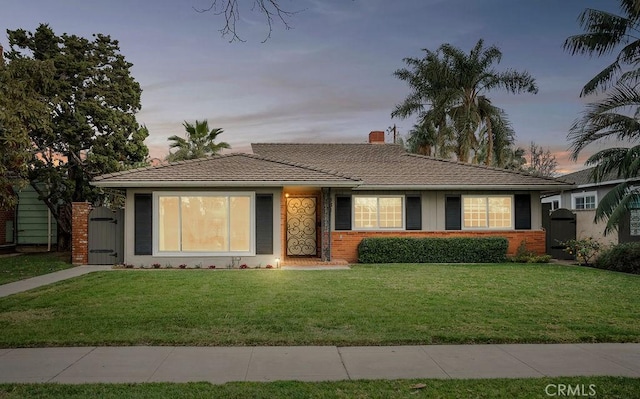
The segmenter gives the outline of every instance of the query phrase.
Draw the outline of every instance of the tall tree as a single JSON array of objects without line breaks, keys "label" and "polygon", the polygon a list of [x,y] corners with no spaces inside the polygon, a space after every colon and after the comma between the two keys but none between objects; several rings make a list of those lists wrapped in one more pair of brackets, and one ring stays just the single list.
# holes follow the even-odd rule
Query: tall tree
[{"label": "tall tree", "polygon": [[[599,143],[613,139],[627,145],[622,147],[604,149],[589,157],[586,164],[595,166],[593,174],[594,181],[600,181],[606,174],[614,172],[618,177],[625,180],[640,175],[640,92],[638,86],[640,75],[638,64],[640,60],[640,2],[636,0],[619,0],[621,15],[593,9],[587,9],[580,15],[579,22],[585,32],[568,38],[564,45],[565,49],[573,54],[602,57],[618,52],[612,63],[600,72],[584,86],[580,95],[584,96],[605,92],[599,98],[588,104],[581,118],[574,122],[567,137],[571,141],[572,157],[575,161],[581,152],[590,144]],[[623,181],[601,199],[596,210],[596,221],[607,220],[605,234],[609,233],[617,228],[622,218],[630,208],[631,204],[640,200],[640,190]]]},{"label": "tall tree", "polygon": [[28,165],[32,155],[32,147],[29,133],[34,130],[51,131],[49,114],[50,109],[42,93],[53,76],[53,68],[51,62],[23,59],[8,63],[4,62],[2,47],[0,47],[0,149],[0,209],[9,209],[16,205],[17,199],[13,188],[20,188],[28,184]]},{"label": "tall tree", "polygon": [[523,168],[526,172],[533,175],[545,177],[553,177],[556,173],[558,163],[556,158],[549,149],[545,150],[534,142],[531,142],[530,145],[528,165]]},{"label": "tall tree", "polygon": [[214,143],[218,135],[223,134],[223,129],[219,128],[209,129],[207,120],[200,121],[196,120],[195,125],[185,121],[183,124],[186,134],[186,138],[180,137],[176,135],[169,137],[170,145],[170,149],[177,149],[174,153],[170,152],[165,159],[170,162],[178,161],[201,158],[217,154],[223,149],[231,148],[229,144],[225,142]]},{"label": "tall tree", "polygon": [[38,94],[49,108],[48,123],[42,126],[32,123],[28,127],[32,155],[29,160],[28,166],[30,183],[51,211],[61,230],[59,245],[67,246],[71,231],[69,213],[60,209],[67,209],[71,202],[81,201],[98,202],[102,195],[101,190],[88,184],[93,176],[122,170],[147,158],[148,150],[143,141],[149,133],[136,122],[135,115],[140,109],[141,88],[130,73],[131,64],[120,53],[118,42],[105,35],[97,34],[90,40],[74,35],[56,35],[48,25],[42,24],[33,33],[20,29],[7,31],[11,50],[6,53],[7,64],[21,63],[30,60],[46,63],[52,67],[51,75],[37,89]]},{"label": "tall tree", "polygon": [[[482,139],[479,134],[483,126],[487,126],[487,150],[492,154],[493,148],[490,123],[498,108],[491,105],[488,93],[500,90],[515,94],[527,92],[537,94],[537,86],[533,77],[526,71],[520,72],[510,69],[499,71],[494,67],[501,62],[502,52],[495,46],[485,47],[481,38],[468,54],[449,44],[442,45],[435,52],[424,48],[425,55],[422,59],[416,58],[404,58],[408,67],[397,70],[394,75],[408,84],[411,89],[409,96],[395,108],[391,115],[395,117],[405,118],[414,115],[420,120],[430,120],[440,134],[446,126],[452,126],[455,131],[457,147],[456,155],[459,160],[468,162],[471,154],[478,150],[478,145]],[[490,163],[493,159],[493,155],[486,158]],[[445,116],[436,118],[428,114]]]}]

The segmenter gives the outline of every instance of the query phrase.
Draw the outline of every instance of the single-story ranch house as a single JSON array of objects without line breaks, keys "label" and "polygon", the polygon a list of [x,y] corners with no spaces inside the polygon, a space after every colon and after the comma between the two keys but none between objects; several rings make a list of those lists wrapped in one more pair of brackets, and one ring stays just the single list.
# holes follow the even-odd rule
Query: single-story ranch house
[{"label": "single-story ranch house", "polygon": [[509,254],[525,240],[529,249],[541,254],[545,252],[545,233],[541,226],[540,192],[566,189],[572,186],[557,179],[535,177],[522,173],[411,154],[398,145],[384,143],[384,132],[371,132],[368,143],[354,144],[252,144],[253,154],[237,153],[132,170],[101,176],[92,181],[95,186],[126,189],[124,262],[132,264],[212,265],[246,264],[250,267],[292,263],[307,258],[325,262],[341,260],[357,262],[357,245],[364,237],[381,236],[438,237],[465,236],[503,236],[509,240]]}]

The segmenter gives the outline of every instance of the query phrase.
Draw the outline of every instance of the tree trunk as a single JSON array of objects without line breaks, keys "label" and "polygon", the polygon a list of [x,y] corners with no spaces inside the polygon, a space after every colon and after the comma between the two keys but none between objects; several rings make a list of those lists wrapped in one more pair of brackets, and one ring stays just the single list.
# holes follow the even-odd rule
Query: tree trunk
[{"label": "tree trunk", "polygon": [[487,166],[489,166],[493,164],[493,139],[492,126],[491,121],[489,117],[486,118],[487,136],[487,153],[485,162]]}]

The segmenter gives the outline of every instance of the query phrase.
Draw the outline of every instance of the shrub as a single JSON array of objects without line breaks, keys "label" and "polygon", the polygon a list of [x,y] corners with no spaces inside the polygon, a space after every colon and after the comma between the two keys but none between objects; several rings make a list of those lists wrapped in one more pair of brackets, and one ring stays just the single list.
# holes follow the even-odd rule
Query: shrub
[{"label": "shrub", "polygon": [[591,237],[578,240],[571,240],[559,243],[565,247],[564,251],[571,255],[574,255],[581,265],[589,265],[591,261],[598,253],[603,248],[600,242]]},{"label": "shrub", "polygon": [[505,261],[508,244],[508,239],[501,237],[484,237],[480,238],[468,237],[440,238],[414,238],[396,237],[382,238],[363,238],[358,247],[358,262],[363,263],[478,263],[483,262],[492,263]]},{"label": "shrub", "polygon": [[509,258],[510,261],[520,263],[547,263],[553,258],[549,255],[538,255],[532,251],[528,250],[526,247],[526,240],[522,240],[516,251],[515,256]]},{"label": "shrub", "polygon": [[628,273],[640,274],[640,242],[619,244],[604,251],[599,255],[595,263],[595,267],[603,269]]}]

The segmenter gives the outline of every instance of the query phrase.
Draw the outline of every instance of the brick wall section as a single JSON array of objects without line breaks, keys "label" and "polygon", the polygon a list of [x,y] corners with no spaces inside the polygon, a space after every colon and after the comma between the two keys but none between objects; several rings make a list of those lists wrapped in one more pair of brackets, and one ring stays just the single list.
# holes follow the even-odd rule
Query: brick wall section
[{"label": "brick wall section", "polygon": [[[0,245],[9,244],[15,242],[15,210],[13,209],[5,210],[0,208]],[[8,221],[14,221],[14,234],[12,242],[7,242],[6,227]]]},{"label": "brick wall section", "polygon": [[72,205],[72,263],[75,265],[82,265],[88,263],[88,224],[89,214],[91,210],[91,204],[84,202],[74,202]]},{"label": "brick wall section", "polygon": [[423,231],[401,232],[376,232],[354,231],[333,231],[331,249],[332,259],[344,259],[351,263],[357,262],[357,247],[362,239],[366,237],[473,237],[479,237],[500,236],[509,239],[508,255],[514,255],[518,247],[524,239],[526,242],[527,249],[541,255],[545,253],[545,231],[541,230],[523,230],[521,231],[480,231],[476,232],[454,231]]}]

